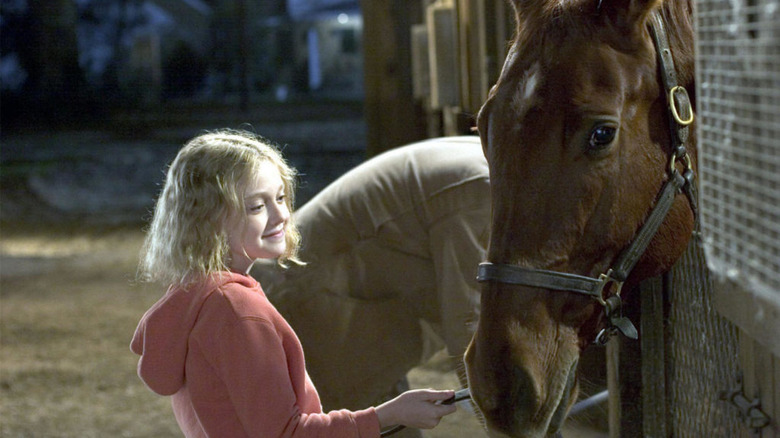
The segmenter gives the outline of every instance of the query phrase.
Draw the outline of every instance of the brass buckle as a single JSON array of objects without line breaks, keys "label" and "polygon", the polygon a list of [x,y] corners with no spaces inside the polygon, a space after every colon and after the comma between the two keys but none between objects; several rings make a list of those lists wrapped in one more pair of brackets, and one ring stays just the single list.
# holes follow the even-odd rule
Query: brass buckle
[{"label": "brass buckle", "polygon": [[[682,86],[677,85],[671,88],[669,92],[669,104],[671,112],[673,117],[677,123],[683,126],[687,126],[691,124],[694,119],[694,115],[688,94],[686,89]],[[674,97],[677,92],[681,92],[685,94],[687,105],[687,110],[690,115],[686,120],[681,119],[680,113],[677,110],[676,102]]]}]

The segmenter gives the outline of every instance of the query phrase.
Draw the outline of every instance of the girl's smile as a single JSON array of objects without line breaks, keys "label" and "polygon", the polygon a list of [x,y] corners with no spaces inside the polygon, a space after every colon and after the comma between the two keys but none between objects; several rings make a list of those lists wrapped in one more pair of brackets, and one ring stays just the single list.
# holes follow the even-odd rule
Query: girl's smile
[{"label": "girl's smile", "polygon": [[247,272],[255,260],[263,258],[275,258],[283,254],[286,249],[286,235],[285,228],[291,216],[287,206],[284,184],[278,168],[270,161],[265,161],[259,167],[257,173],[250,178],[245,186],[244,199],[245,209],[237,214],[232,218],[228,228],[230,251],[230,262],[229,266],[232,270],[240,272]]},{"label": "girl's smile", "polygon": [[272,240],[277,240],[284,239],[285,235],[284,227],[282,227],[277,230],[271,232],[262,236],[263,239]]}]

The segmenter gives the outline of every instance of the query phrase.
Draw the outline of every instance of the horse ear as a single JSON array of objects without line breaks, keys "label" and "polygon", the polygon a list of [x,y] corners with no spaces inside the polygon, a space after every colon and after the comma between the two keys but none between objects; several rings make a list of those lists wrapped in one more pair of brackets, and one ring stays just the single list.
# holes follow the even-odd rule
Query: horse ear
[{"label": "horse ear", "polygon": [[650,14],[658,8],[661,4],[663,0],[595,0],[598,4],[597,9],[600,16],[604,17],[616,28],[627,36],[638,36],[644,33]]}]

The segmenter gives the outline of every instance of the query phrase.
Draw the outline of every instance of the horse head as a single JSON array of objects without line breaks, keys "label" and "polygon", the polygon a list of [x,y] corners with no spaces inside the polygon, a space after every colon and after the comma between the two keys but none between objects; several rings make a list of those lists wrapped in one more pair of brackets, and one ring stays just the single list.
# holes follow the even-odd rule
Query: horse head
[{"label": "horse head", "polygon": [[[597,278],[609,269],[645,223],[670,175],[675,147],[670,111],[650,22],[656,12],[666,24],[679,85],[694,92],[693,32],[690,1],[620,0],[539,1],[513,0],[518,26],[501,73],[479,113],[478,128],[490,169],[493,215],[488,261],[492,263]],[[492,436],[541,437],[556,433],[579,393],[576,372],[580,354],[606,324],[604,300],[558,288],[488,281],[483,284],[479,326],[465,357],[470,390]],[[695,219],[687,196],[672,194],[668,211],[623,284],[627,292],[641,280],[669,269],[685,250]],[[688,170],[695,168],[694,129],[680,145],[687,146]],[[599,293],[604,298],[617,293],[611,285]]]}]

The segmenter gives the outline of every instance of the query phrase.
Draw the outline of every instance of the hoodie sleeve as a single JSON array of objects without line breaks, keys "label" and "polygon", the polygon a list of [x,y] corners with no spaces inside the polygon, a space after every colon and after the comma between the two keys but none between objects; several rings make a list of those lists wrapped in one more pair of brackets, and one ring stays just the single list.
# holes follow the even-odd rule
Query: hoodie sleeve
[{"label": "hoodie sleeve", "polygon": [[228,394],[240,421],[248,436],[273,438],[284,437],[332,437],[336,438],[379,437],[379,421],[373,408],[354,412],[343,410],[323,414],[314,388],[305,372],[302,350],[292,331],[285,333],[289,326],[280,328],[268,320],[258,317],[245,316],[223,326],[220,332],[208,338],[216,341],[205,349],[212,349],[213,365],[227,387]]}]

